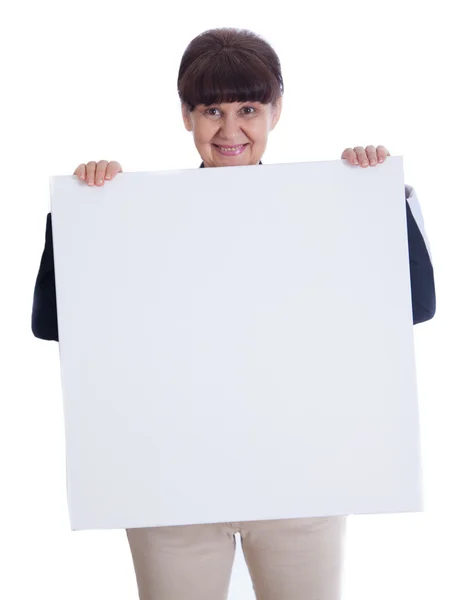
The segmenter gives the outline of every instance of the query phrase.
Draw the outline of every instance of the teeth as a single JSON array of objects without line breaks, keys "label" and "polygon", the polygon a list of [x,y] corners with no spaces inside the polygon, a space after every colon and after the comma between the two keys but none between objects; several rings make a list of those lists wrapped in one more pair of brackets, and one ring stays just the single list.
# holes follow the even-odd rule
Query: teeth
[{"label": "teeth", "polygon": [[229,152],[230,151],[235,151],[241,148],[243,146],[239,146],[237,147],[229,148],[225,148],[219,147],[220,150],[224,152],[225,151]]}]

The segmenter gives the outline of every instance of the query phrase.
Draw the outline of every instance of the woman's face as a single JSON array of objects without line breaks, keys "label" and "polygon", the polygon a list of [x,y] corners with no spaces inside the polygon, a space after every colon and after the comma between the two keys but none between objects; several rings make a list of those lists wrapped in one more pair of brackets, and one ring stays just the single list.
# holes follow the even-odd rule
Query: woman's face
[{"label": "woman's face", "polygon": [[265,151],[269,133],[276,125],[280,117],[282,105],[282,96],[275,106],[258,102],[229,103],[215,104],[209,106],[197,105],[192,113],[182,104],[182,113],[185,126],[187,130],[193,132],[194,143],[206,167],[255,165],[259,163]]}]

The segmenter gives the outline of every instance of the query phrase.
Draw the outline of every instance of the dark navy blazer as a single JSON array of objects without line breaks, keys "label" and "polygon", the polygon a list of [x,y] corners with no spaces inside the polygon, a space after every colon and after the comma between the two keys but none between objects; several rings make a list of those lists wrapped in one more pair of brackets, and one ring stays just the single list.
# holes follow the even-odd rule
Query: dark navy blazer
[{"label": "dark navy blazer", "polygon": [[[414,189],[406,184],[405,190],[408,243],[413,321],[414,325],[431,319],[435,315],[436,304],[434,278],[430,249],[423,225],[423,219]],[[33,335],[41,339],[58,341],[58,329],[52,231],[51,213],[48,213],[47,218],[45,238],[45,244],[35,285],[34,292],[31,323]],[[203,162],[200,167],[204,167]]]}]

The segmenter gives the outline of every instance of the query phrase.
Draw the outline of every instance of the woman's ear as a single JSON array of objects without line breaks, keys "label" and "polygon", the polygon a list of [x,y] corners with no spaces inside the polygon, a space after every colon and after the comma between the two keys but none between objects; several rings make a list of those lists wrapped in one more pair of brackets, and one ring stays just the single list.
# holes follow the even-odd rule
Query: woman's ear
[{"label": "woman's ear", "polygon": [[275,105],[273,106],[272,113],[272,119],[271,126],[270,130],[273,130],[277,124],[280,118],[282,109],[283,102],[283,98],[281,95],[277,100]]},{"label": "woman's ear", "polygon": [[182,111],[182,115],[184,123],[186,130],[191,132],[193,129],[193,123],[191,117],[191,116],[188,105],[184,103],[182,103],[181,107]]}]

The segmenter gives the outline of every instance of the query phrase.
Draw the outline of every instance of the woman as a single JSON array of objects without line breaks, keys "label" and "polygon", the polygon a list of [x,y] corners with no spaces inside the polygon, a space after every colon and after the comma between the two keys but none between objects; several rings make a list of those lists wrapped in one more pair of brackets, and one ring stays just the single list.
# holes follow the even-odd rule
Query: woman
[{"label": "woman", "polygon": [[[141,600],[222,600],[227,597],[235,549],[235,533],[240,532],[244,555],[251,575],[257,600],[340,600],[346,516],[324,518],[312,518],[133,529],[127,530]],[[265,40],[247,30],[218,29],[205,32],[191,42],[183,55],[178,76],[178,87],[184,125],[193,135],[194,143],[202,159],[201,168],[260,164],[267,145],[268,136],[279,120],[282,106],[283,82],[278,56]],[[423,220],[413,187],[405,185],[405,193],[411,281],[413,322],[418,323],[431,319],[435,312],[435,290],[430,251],[423,227]],[[47,219],[46,242],[34,291],[32,329],[35,337],[58,341],[51,217],[50,212]],[[78,166],[73,174],[90,185],[102,185],[122,171],[120,164],[114,161],[92,162]],[[341,157],[353,165],[374,166],[385,161],[389,153],[384,146],[359,147],[345,149]]]}]

